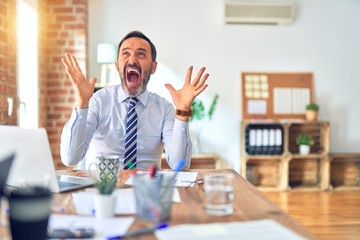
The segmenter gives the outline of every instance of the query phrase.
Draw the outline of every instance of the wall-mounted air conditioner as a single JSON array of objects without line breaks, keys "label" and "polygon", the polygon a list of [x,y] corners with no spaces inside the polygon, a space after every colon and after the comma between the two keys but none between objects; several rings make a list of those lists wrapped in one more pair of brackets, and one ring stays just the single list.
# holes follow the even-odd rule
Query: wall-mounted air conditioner
[{"label": "wall-mounted air conditioner", "polygon": [[292,24],[294,17],[294,7],[292,3],[276,2],[257,2],[225,2],[225,24],[249,24],[272,25],[281,25]]}]

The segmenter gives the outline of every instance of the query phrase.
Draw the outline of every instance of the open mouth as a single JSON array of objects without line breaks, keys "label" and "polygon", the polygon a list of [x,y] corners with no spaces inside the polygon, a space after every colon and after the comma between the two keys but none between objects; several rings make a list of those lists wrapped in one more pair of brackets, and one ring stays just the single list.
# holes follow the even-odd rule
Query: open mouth
[{"label": "open mouth", "polygon": [[140,72],[137,68],[131,67],[130,67],[126,69],[126,78],[128,82],[133,83],[137,82],[140,78]]}]

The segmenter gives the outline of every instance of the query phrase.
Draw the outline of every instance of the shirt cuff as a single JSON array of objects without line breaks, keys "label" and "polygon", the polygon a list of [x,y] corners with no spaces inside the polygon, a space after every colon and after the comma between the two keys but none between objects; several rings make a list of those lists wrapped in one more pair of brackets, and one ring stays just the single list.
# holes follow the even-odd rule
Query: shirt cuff
[{"label": "shirt cuff", "polygon": [[173,135],[176,134],[174,135],[183,136],[188,136],[188,131],[189,133],[188,129],[189,123],[187,122],[181,121],[175,118],[174,123],[173,131]]},{"label": "shirt cuff", "polygon": [[87,117],[88,111],[88,109],[76,109],[74,108],[71,115],[70,120],[73,124],[73,125],[77,125],[86,124]]}]

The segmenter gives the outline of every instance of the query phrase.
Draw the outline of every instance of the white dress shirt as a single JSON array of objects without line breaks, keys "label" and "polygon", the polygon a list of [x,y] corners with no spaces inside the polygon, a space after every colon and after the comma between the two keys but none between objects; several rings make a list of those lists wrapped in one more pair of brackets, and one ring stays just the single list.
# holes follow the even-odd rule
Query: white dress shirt
[{"label": "white dress shirt", "polygon": [[[67,166],[73,166],[77,165],[81,169],[88,169],[90,164],[95,161],[96,157],[102,154],[118,155],[120,162],[120,169],[123,169],[125,147],[126,123],[129,97],[119,85],[99,89],[90,100],[88,109],[74,109],[69,121],[64,126],[61,136],[61,160]],[[189,131],[188,122],[181,121],[175,118],[175,109],[171,103],[157,94],[146,91],[137,97],[139,100],[135,108],[138,116],[137,137],[137,169],[148,169],[152,163],[160,168],[160,159],[165,147],[166,157],[169,167],[176,168],[178,161],[183,159],[186,161],[185,168],[189,168],[191,159],[192,145],[189,135]]]}]

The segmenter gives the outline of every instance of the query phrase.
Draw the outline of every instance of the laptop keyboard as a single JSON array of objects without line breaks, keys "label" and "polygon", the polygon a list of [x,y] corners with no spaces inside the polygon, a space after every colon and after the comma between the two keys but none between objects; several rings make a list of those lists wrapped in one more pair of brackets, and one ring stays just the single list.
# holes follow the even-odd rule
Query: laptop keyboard
[{"label": "laptop keyboard", "polygon": [[61,192],[75,190],[73,189],[78,189],[82,187],[85,187],[81,184],[75,183],[62,181],[58,181]]}]

